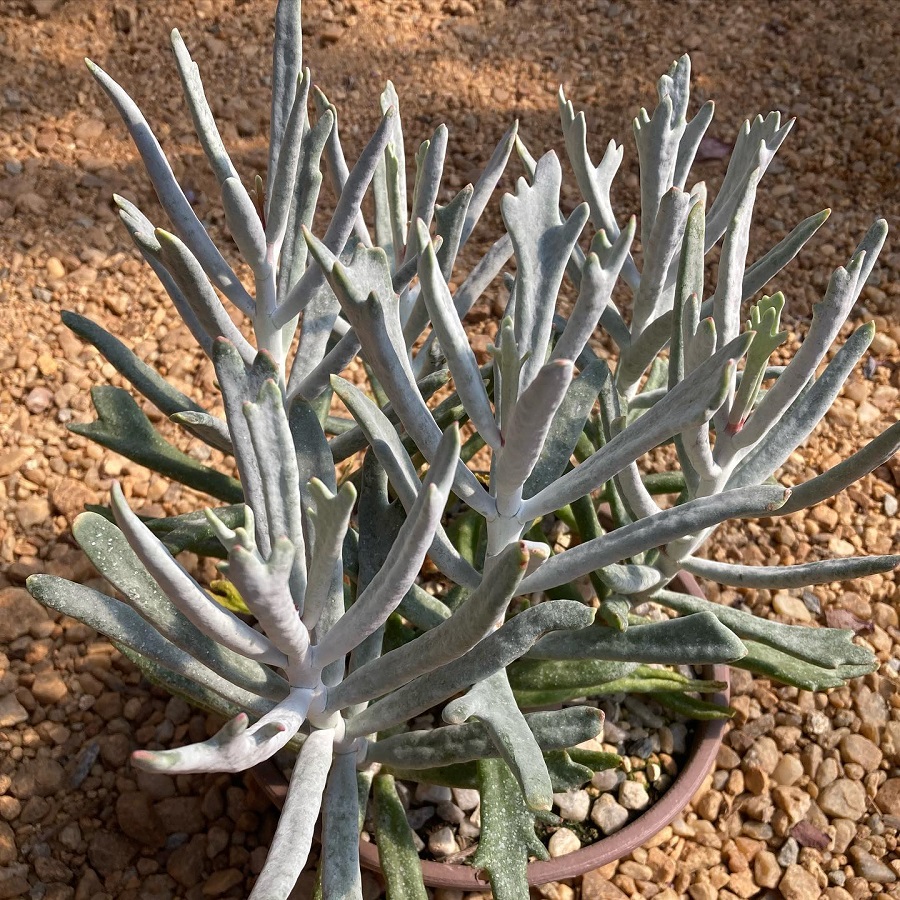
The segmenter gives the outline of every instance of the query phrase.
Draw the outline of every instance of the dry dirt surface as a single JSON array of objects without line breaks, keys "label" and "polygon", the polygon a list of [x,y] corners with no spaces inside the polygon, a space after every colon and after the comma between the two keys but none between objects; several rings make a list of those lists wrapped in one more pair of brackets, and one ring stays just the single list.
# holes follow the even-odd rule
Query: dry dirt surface
[{"label": "dry dirt surface", "polygon": [[[90,54],[131,91],[153,124],[199,214],[221,246],[230,246],[211,176],[193,137],[167,43],[168,31],[178,25],[199,64],[234,161],[247,180],[264,167],[273,0],[1,0],[0,5],[0,608],[0,897],[65,900],[245,897],[262,865],[277,819],[256,788],[240,776],[148,776],[129,767],[130,750],[205,738],[214,722],[147,685],[108,642],[77,622],[48,615],[22,588],[27,575],[41,571],[103,586],[67,532],[83,503],[104,501],[113,477],[121,479],[134,507],[154,515],[197,508],[204,499],[66,432],[66,423],[92,420],[89,388],[118,380],[110,366],[61,326],[60,311],[72,308],[104,324],[199,402],[213,403],[213,375],[118,224],[110,198],[114,191],[134,199],[157,221],[163,219],[124,129],[81,63]],[[871,351],[804,452],[793,454],[781,477],[789,485],[826,469],[897,420],[900,277],[900,107],[900,18],[892,0],[798,2],[653,0],[307,0],[305,6],[305,62],[338,109],[348,158],[353,160],[378,119],[378,95],[389,77],[398,86],[407,134],[407,156],[442,121],[451,129],[445,197],[470,180],[514,117],[531,152],[560,147],[555,95],[559,83],[586,114],[596,159],[609,138],[625,144],[625,160],[613,194],[620,217],[636,208],[638,175],[629,122],[640,106],[655,103],[655,80],[680,53],[691,52],[694,72],[692,109],[711,96],[717,103],[709,157],[694,170],[715,191],[726,166],[722,158],[743,119],[775,108],[798,121],[759,191],[751,255],[777,241],[800,219],[830,205],[833,216],[776,284],[785,292],[795,348],[832,269],[844,263],[875,216],[885,216],[894,230],[846,331],[874,318],[879,330]],[[767,898],[843,900],[900,896],[900,675],[897,584],[890,575],[802,592],[712,592],[785,621],[854,623],[881,661],[878,673],[820,697],[744,677],[736,679],[736,716],[714,771],[686,813],[633,856],[572,882],[548,885],[534,894],[560,900]],[[829,503],[805,513],[721,531],[709,550],[716,559],[780,563],[896,549],[899,465],[895,460]],[[472,327],[489,335],[490,302],[474,311]],[[500,227],[495,205],[477,233],[486,242]],[[380,896],[378,878],[366,875],[366,898]],[[295,896],[309,897],[312,883],[304,876]],[[514,159],[505,186],[521,173]]]}]

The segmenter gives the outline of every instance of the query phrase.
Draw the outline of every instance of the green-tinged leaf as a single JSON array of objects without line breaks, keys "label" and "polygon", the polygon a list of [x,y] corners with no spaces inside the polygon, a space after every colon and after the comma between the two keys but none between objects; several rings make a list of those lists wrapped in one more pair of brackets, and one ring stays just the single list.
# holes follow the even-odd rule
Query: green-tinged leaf
[{"label": "green-tinged leaf", "polygon": [[853,631],[832,628],[793,626],[761,618],[755,615],[691,596],[671,591],[659,591],[652,599],[683,614],[710,612],[727,628],[744,640],[756,641],[814,665],[836,670],[842,666],[863,667],[869,672],[876,666],[871,650],[853,643]]},{"label": "green-tinged leaf", "polygon": [[91,396],[99,417],[95,422],[70,424],[69,429],[75,433],[88,438],[164,476],[229,503],[240,503],[244,498],[239,482],[229,476],[201,464],[166,441],[156,430],[127,391],[113,386],[105,385],[91,388]]},{"label": "green-tinged leaf", "polygon": [[685,616],[644,625],[633,626],[622,632],[601,625],[572,632],[560,632],[546,635],[529,651],[529,657],[535,659],[610,659],[630,662],[659,663],[672,665],[728,662],[739,659],[745,654],[743,644],[728,628],[719,623],[715,615],[698,613],[692,616]]},{"label": "green-tinged leaf", "polygon": [[335,753],[323,799],[321,876],[323,895],[331,900],[362,900],[362,886],[358,852],[360,825],[359,790],[356,774],[356,752]]},{"label": "green-tinged leaf", "polygon": [[626,597],[619,595],[612,595],[602,600],[598,612],[598,619],[607,625],[620,632],[624,632],[628,625],[628,618],[631,608],[631,603]]},{"label": "green-tinged leaf", "polygon": [[596,772],[620,767],[622,763],[622,758],[616,754],[602,751],[589,750],[576,747],[567,750],[567,754],[574,762],[587,767]]},{"label": "green-tinged leaf", "polygon": [[[226,550],[218,539],[204,511],[199,510],[170,517],[140,517],[154,535],[160,539],[173,556],[186,551],[202,556],[225,558]],[[242,526],[244,522],[244,504],[235,504],[230,506],[213,508],[212,511],[227,528],[234,529]],[[86,504],[86,511],[98,514],[108,521],[113,522],[114,518],[110,507],[96,504]]]},{"label": "green-tinged leaf", "polygon": [[[827,668],[804,661],[765,644],[750,640],[744,640],[748,653],[745,657],[733,665],[803,690],[819,691],[842,686],[852,679],[869,673],[877,669],[877,662],[872,656],[870,664],[846,664]],[[826,629],[809,629],[815,633]]]},{"label": "green-tinged leaf", "polygon": [[[366,763],[378,762],[396,769],[410,770],[450,766],[487,757],[499,756],[499,752],[484,724],[478,721],[426,730],[409,731],[383,738],[367,746]],[[603,716],[597,708],[576,706],[557,710],[527,713],[525,719],[541,750],[547,752],[571,747],[598,736],[602,732]]]},{"label": "green-tinged leaf", "polygon": [[504,671],[502,670],[479,682],[466,694],[448,704],[443,713],[444,720],[452,724],[458,724],[474,716],[485,726],[500,754],[512,771],[522,790],[527,806],[533,810],[551,810],[553,787],[539,746],[515,700]]},{"label": "green-tinged leaf", "polygon": [[119,339],[89,319],[67,310],[60,313],[64,324],[79,337],[95,346],[106,360],[144,396],[167,416],[186,411],[204,412],[203,408],[173,386],[154,369],[142,361]]},{"label": "green-tinged leaf", "polygon": [[119,529],[112,523],[94,513],[88,512],[78,517],[73,526],[73,534],[88,557],[105,578],[124,595],[129,606],[164,638],[240,688],[277,701],[287,695],[288,684],[271,669],[222,646],[198,628],[172,603],[146,569]]},{"label": "green-tinged leaf", "polygon": [[529,895],[526,870],[529,857],[548,858],[547,851],[535,834],[535,814],[527,809],[515,778],[503,760],[487,759],[478,761],[478,778],[481,797],[481,813],[482,831],[479,846],[473,860],[475,866],[484,870],[489,878],[495,900],[521,900]]},{"label": "green-tinged leaf", "polygon": [[522,659],[512,664],[508,670],[510,684],[514,692],[585,687],[600,684],[627,676],[639,666],[636,662],[618,662],[603,660],[552,660]]},{"label": "green-tinged leaf", "polygon": [[429,630],[439,625],[451,617],[451,610],[445,603],[430,594],[418,585],[414,583],[398,607],[398,612],[418,629]]},{"label": "green-tinged leaf", "polygon": [[374,778],[375,822],[375,834],[381,867],[386,883],[387,896],[392,900],[427,900],[419,858],[413,842],[413,834],[396,790],[393,775],[379,774]]},{"label": "green-tinged leaf", "polygon": [[565,750],[559,750],[544,755],[543,759],[550,779],[553,791],[559,793],[579,789],[591,779],[594,773],[592,769],[573,760]]},{"label": "green-tinged leaf", "polygon": [[183,676],[161,665],[154,660],[117,641],[113,641],[116,648],[140,669],[145,678],[151,683],[163,688],[170,694],[181,698],[196,708],[219,715],[226,719],[230,720],[243,711],[241,707],[225,699],[219,695],[199,685],[194,679]]},{"label": "green-tinged leaf", "polygon": [[706,721],[732,718],[735,712],[731,707],[702,700],[684,693],[660,692],[653,695],[656,702],[679,715],[695,721]]},{"label": "green-tinged leaf", "polygon": [[201,687],[213,691],[232,703],[256,716],[262,715],[272,707],[271,702],[234,685],[232,681],[222,677],[167,640],[125,603],[106,596],[92,589],[54,576],[35,575],[28,578],[28,589],[37,600],[49,607],[79,620],[110,638],[149,658],[159,665],[195,682]]}]

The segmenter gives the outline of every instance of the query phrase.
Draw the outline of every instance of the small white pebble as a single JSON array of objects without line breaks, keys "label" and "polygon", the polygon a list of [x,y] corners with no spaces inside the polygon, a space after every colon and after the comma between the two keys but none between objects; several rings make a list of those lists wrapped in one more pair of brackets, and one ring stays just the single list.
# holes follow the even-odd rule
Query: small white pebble
[{"label": "small white pebble", "polygon": [[898,499],[892,494],[886,494],[883,499],[883,505],[885,514],[892,517],[898,513]]},{"label": "small white pebble", "polygon": [[649,794],[644,786],[635,781],[625,781],[620,785],[618,797],[620,805],[626,809],[640,811],[646,809],[650,802]]},{"label": "small white pebble", "polygon": [[628,811],[618,804],[611,794],[602,794],[594,804],[591,814],[591,819],[604,834],[609,835],[619,830],[628,821]]},{"label": "small white pebble", "polygon": [[569,829],[565,828],[559,828],[551,837],[548,844],[548,848],[550,856],[556,858],[579,850],[581,846],[581,842],[575,833]]},{"label": "small white pebble", "polygon": [[562,793],[553,793],[553,800],[559,810],[559,814],[563,819],[574,822],[583,822],[588,816],[590,810],[591,800],[590,796],[586,790],[576,790]]},{"label": "small white pebble", "polygon": [[624,774],[620,769],[612,768],[596,772],[592,778],[592,785],[602,792],[611,791],[620,783],[624,780]]}]

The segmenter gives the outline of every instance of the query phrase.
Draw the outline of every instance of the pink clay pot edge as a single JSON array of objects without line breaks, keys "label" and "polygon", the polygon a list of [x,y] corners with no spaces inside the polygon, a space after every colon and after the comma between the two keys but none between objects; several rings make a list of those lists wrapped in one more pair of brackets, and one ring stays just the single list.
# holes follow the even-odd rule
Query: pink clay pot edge
[{"label": "pink clay pot edge", "polygon": [[[679,815],[697,791],[713,765],[724,735],[725,720],[699,722],[687,760],[673,784],[660,799],[634,821],[617,832],[577,851],[548,861],[536,861],[528,864],[527,879],[531,886],[579,876],[623,857],[649,840]],[[427,886],[455,888],[467,891],[477,891],[490,887],[472,866],[421,861],[423,876]],[[252,773],[269,798],[280,808],[283,804],[287,789],[287,781],[274,764],[269,761],[254,768]],[[369,870],[381,871],[376,844],[361,840],[359,846],[360,864]],[[682,572],[678,580],[687,592],[703,598],[702,592],[694,577]],[[729,670],[727,664],[708,667],[707,677],[729,684]],[[716,702],[728,704],[731,688],[713,696]]]}]

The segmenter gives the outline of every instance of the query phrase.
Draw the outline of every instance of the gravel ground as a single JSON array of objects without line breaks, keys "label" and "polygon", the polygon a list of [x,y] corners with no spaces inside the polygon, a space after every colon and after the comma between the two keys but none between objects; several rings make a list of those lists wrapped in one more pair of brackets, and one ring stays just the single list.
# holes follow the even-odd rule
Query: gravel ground
[{"label": "gravel ground", "polygon": [[[223,220],[210,175],[194,142],[166,46],[168,29],[180,26],[203,72],[236,164],[247,177],[264,166],[271,0],[3,0],[0,20],[0,502],[0,898],[156,900],[247,896],[277,821],[257,789],[239,776],[149,776],[130,769],[127,754],[137,747],[202,739],[216,723],[148,686],[108,643],[75,621],[48,616],[21,587],[30,573],[47,572],[94,584],[98,578],[66,532],[83,503],[101,501],[116,476],[137,509],[157,515],[195,509],[203,499],[65,432],[65,424],[92,420],[88,388],[117,380],[111,367],[60,325],[60,310],[75,309],[110,328],[190,395],[209,403],[214,377],[118,226],[109,197],[118,190],[161,219],[125,132],[80,63],[88,53],[131,89],[154,125],[215,238],[223,244]],[[409,138],[421,141],[443,120],[451,129],[447,192],[468,182],[513,117],[533,153],[559,143],[555,95],[559,83],[587,115],[597,154],[611,137],[625,144],[626,156],[613,196],[620,216],[637,206],[636,159],[628,125],[639,106],[653,103],[655,78],[684,50],[693,55],[695,104],[713,96],[718,104],[711,135],[727,144],[744,118],[776,108],[799,121],[763,182],[751,238],[752,254],[778,240],[799,220],[830,204],[832,219],[777,283],[788,297],[787,323],[802,335],[832,268],[845,262],[873,217],[886,216],[894,231],[850,324],[875,319],[880,329],[862,371],[856,373],[806,451],[793,454],[781,476],[786,485],[813,476],[897,420],[900,272],[900,147],[898,17],[890,0],[776,2],[556,0],[548,17],[535,0],[307,0],[305,53],[318,82],[338,106],[349,159],[353,159],[377,121],[377,95],[389,76],[398,86]],[[707,784],[681,818],[633,856],[572,882],[546,886],[535,893],[553,900],[768,898],[842,900],[899,896],[900,728],[898,592],[892,575],[800,593],[710,591],[785,621],[855,621],[883,665],[849,688],[818,697],[735,674],[736,717]],[[885,553],[896,547],[899,461],[883,466],[844,495],[807,513],[721,530],[709,551],[716,559],[787,563],[858,552]],[[695,170],[715,190],[724,172],[724,160],[711,157]],[[473,329],[488,334],[489,305],[474,310]],[[479,230],[485,241],[498,230],[496,208]],[[162,431],[186,449],[189,445],[148,410]],[[366,875],[366,898],[380,896],[378,881]],[[311,895],[304,879],[295,896]]]}]

